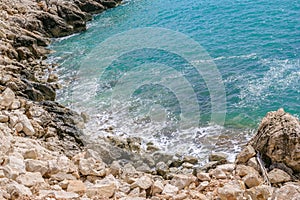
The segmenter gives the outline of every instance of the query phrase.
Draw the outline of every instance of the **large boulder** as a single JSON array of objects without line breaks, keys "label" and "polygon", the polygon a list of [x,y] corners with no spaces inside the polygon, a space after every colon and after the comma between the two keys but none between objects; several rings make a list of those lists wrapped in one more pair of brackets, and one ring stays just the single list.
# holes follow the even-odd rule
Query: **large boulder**
[{"label": "large boulder", "polygon": [[273,112],[269,112],[263,119],[254,138],[250,142],[254,149],[259,152],[261,156],[267,167],[273,165],[277,163],[281,163],[292,169],[294,172],[299,173],[300,171],[300,124],[299,119],[287,113],[282,109],[279,109],[278,111]]}]

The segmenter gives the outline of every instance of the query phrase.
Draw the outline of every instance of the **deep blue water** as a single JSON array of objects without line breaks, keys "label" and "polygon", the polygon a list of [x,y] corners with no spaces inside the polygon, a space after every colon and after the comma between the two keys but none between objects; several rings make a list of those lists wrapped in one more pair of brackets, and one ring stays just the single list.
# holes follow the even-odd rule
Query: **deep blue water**
[{"label": "deep blue water", "polygon": [[[89,129],[99,129],[98,134],[107,126],[113,126],[117,133],[154,138],[159,142],[174,146],[184,143],[188,146],[192,143],[198,148],[202,148],[208,143],[207,151],[214,150],[220,133],[229,137],[225,139],[244,143],[246,133],[255,128],[265,114],[282,107],[287,111],[295,115],[300,114],[300,0],[259,0],[255,1],[245,0],[221,0],[217,1],[199,0],[131,0],[118,7],[95,16],[87,31],[70,37],[56,40],[51,47],[57,52],[50,57],[62,65],[58,70],[64,87],[59,93],[59,101],[79,111],[84,111],[93,116]],[[225,116],[225,123],[215,127],[216,122],[211,118],[221,118]],[[231,144],[225,142],[223,149],[230,148]],[[202,139],[208,135],[219,135],[209,139]],[[188,148],[183,151],[194,152],[193,148]],[[181,138],[170,143],[170,138]],[[209,70],[216,69],[218,73]],[[223,99],[222,90],[226,99]],[[197,44],[201,49],[197,50]],[[217,110],[213,109],[216,104]],[[108,45],[107,41],[113,44]]]}]

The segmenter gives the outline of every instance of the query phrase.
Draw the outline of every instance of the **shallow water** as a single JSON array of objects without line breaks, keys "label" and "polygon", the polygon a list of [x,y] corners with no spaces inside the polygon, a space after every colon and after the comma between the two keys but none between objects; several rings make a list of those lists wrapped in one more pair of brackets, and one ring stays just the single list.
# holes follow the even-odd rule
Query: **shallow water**
[{"label": "shallow water", "polygon": [[58,71],[64,88],[58,93],[58,101],[78,111],[87,113],[92,116],[84,133],[93,138],[107,133],[107,127],[113,127],[113,134],[122,136],[140,136],[147,142],[152,141],[166,151],[197,155],[205,159],[210,151],[225,151],[233,158],[235,152],[249,139],[260,120],[267,112],[282,107],[296,116],[300,113],[300,80],[300,1],[284,0],[269,1],[265,0],[251,1],[247,0],[235,1],[231,0],[211,1],[172,0],[131,0],[116,8],[95,16],[87,31],[73,36],[56,40],[51,47],[56,51],[49,59],[62,64]]}]

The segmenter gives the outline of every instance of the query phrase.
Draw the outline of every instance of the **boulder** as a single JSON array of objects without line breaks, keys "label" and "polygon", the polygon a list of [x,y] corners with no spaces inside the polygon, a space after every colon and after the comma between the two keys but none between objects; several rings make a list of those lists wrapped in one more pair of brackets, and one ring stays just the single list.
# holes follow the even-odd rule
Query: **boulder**
[{"label": "boulder", "polygon": [[142,176],[135,181],[131,186],[133,188],[138,187],[145,190],[151,187],[153,182],[151,178],[152,177],[150,177],[146,175],[145,175],[143,176]]},{"label": "boulder", "polygon": [[10,88],[6,88],[3,92],[0,97],[1,106],[5,107],[9,107],[13,102],[15,98],[15,94],[14,93]]},{"label": "boulder", "polygon": [[29,172],[40,172],[42,176],[48,171],[48,163],[45,161],[35,160],[31,159],[27,159],[25,162],[26,166],[26,170]]},{"label": "boulder", "polygon": [[268,173],[268,175],[270,182],[274,184],[286,182],[290,181],[291,179],[290,175],[284,171],[280,169],[274,168],[276,169],[274,169]]},{"label": "boulder", "polygon": [[153,197],[155,194],[159,194],[163,191],[164,187],[163,183],[161,182],[163,181],[157,180],[153,183],[152,189],[152,193]]},{"label": "boulder", "polygon": [[299,119],[287,113],[286,114],[282,108],[277,111],[273,112],[269,112],[263,119],[254,138],[249,143],[254,147],[256,151],[260,152],[263,161],[266,163],[267,167],[274,163],[283,163],[287,166],[291,168],[294,172],[299,173],[300,171],[300,124]]},{"label": "boulder", "polygon": [[211,179],[209,173],[199,172],[197,174],[197,178],[201,181],[210,181]]},{"label": "boulder", "polygon": [[250,188],[260,185],[262,182],[262,180],[257,173],[251,173],[247,174],[247,175],[242,178],[244,179],[242,179],[247,187]]},{"label": "boulder", "polygon": [[287,183],[282,187],[274,192],[272,199],[285,200],[298,200],[300,196],[300,185],[298,184],[291,183]]},{"label": "boulder", "polygon": [[257,186],[256,186],[246,190],[245,195],[246,198],[249,199],[251,198],[253,200],[265,200],[270,199],[272,195],[274,190],[275,189],[270,186],[263,185]]},{"label": "boulder", "polygon": [[21,184],[19,184],[15,182],[14,183],[8,184],[6,187],[7,192],[11,194],[11,199],[16,199],[26,196],[31,196],[32,194],[32,193],[29,188]]}]

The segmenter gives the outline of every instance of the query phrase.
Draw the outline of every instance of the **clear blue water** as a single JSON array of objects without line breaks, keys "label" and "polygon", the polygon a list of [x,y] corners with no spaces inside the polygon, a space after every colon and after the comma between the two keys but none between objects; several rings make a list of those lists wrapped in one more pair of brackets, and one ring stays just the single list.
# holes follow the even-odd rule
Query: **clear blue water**
[{"label": "clear blue water", "polygon": [[[149,140],[154,140],[169,151],[175,149],[189,153],[199,154],[199,148],[203,152],[226,150],[231,153],[236,145],[245,142],[265,114],[282,107],[287,111],[295,115],[300,114],[300,0],[260,0],[256,1],[244,0],[222,0],[218,1],[198,0],[129,0],[122,5],[94,17],[87,31],[70,37],[56,40],[51,46],[56,52],[50,57],[62,65],[58,70],[64,87],[59,93],[59,101],[79,111],[84,111],[91,115],[92,119],[87,128],[95,135],[101,135],[106,126],[112,126],[118,135],[137,135]],[[189,48],[188,41],[194,41],[205,51],[203,56],[213,62],[220,76],[210,78],[220,90],[224,87],[226,100],[220,115],[225,115],[225,122],[218,126],[211,119],[214,102],[211,89],[204,76],[193,68],[193,63],[204,60],[186,60],[177,53]],[[137,50],[133,48],[113,59],[109,66],[105,66],[105,72],[101,69],[93,71],[104,62],[100,56],[108,56],[118,50],[118,44],[126,49],[124,46],[143,41],[148,45],[147,40],[153,40],[154,46]],[[145,29],[138,29],[138,34],[133,38],[125,32],[146,27],[151,27],[158,32],[158,42],[154,40]],[[199,123],[191,124],[184,130],[178,129],[178,121],[192,121],[199,117]],[[164,45],[165,40],[173,45],[170,52],[156,47]],[[119,42],[107,48],[101,44],[111,40]],[[195,52],[183,52],[190,57],[196,58]],[[173,31],[169,36],[160,28]],[[120,36],[125,36],[122,41],[114,40]],[[222,96],[218,91],[216,98],[221,100]],[[190,114],[195,118],[189,119]]]}]

